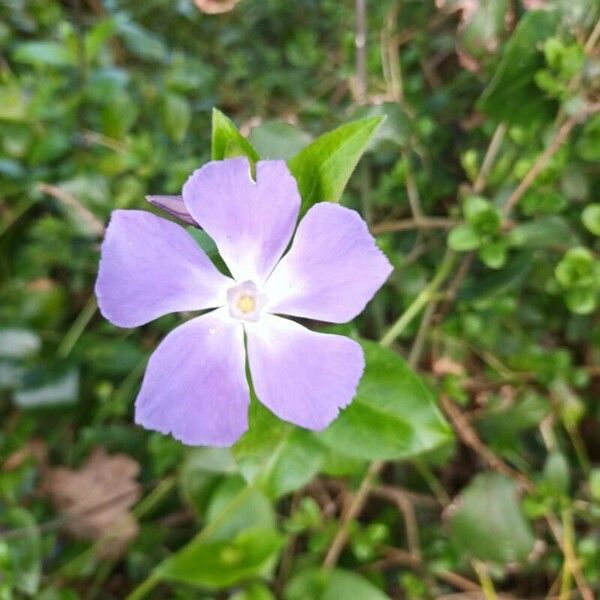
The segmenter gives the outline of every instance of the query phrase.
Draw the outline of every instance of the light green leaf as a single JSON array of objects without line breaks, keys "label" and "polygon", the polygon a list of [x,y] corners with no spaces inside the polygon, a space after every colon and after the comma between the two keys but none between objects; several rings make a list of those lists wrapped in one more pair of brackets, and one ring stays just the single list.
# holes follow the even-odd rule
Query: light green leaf
[{"label": "light green leaf", "polygon": [[335,202],[339,201],[341,195],[360,158],[367,148],[372,137],[383,120],[383,117],[371,117],[346,124],[318,138],[287,162],[292,174],[296,178],[302,199],[301,214],[305,213],[316,202],[326,201]]},{"label": "light green leaf", "polygon": [[2,578],[21,591],[29,595],[35,595],[39,589],[42,567],[42,551],[39,530],[32,514],[24,509],[17,507],[10,509],[0,517],[0,523],[9,529],[17,529],[21,531],[20,535],[7,542],[0,540],[0,554],[2,558],[3,569]]},{"label": "light green leaf", "polygon": [[555,33],[558,18],[556,12],[544,11],[531,11],[525,13],[504,50],[501,61],[492,80],[478,102],[478,108],[497,120],[519,125],[525,125],[549,118],[555,113],[556,104],[538,89],[534,81],[535,72],[544,65],[544,59],[540,47],[540,43]]},{"label": "light green leaf", "polygon": [[506,239],[507,243],[511,246],[538,248],[542,248],[555,245],[557,240],[566,245],[578,244],[579,240],[564,218],[554,215],[547,215],[531,221],[519,224],[507,234]]},{"label": "light green leaf", "polygon": [[284,538],[276,530],[256,528],[240,532],[232,541],[207,541],[200,539],[193,541],[175,555],[161,564],[157,572],[161,578],[178,581],[211,589],[220,589],[232,586],[246,579],[260,575],[269,570],[283,545]]},{"label": "light green leaf", "polygon": [[324,451],[309,431],[299,429],[274,417],[265,407],[254,401],[251,411],[250,426],[249,430],[234,448],[234,454],[244,477],[249,483],[253,482],[269,497],[276,498],[298,489],[310,481],[317,474],[323,461]]},{"label": "light green leaf", "polygon": [[388,600],[388,596],[363,577],[353,572],[337,569],[331,571],[320,569],[311,569],[300,573],[291,580],[285,592],[284,600],[337,600],[344,599],[377,600]]},{"label": "light green leaf", "polygon": [[246,156],[253,162],[259,161],[260,157],[258,153],[248,141],[241,135],[236,127],[231,120],[220,111],[214,107],[212,114],[212,137],[211,154],[212,160],[221,160],[237,156]]},{"label": "light green leaf", "polygon": [[480,243],[480,237],[477,231],[470,224],[462,224],[453,228],[450,232],[448,239],[448,246],[453,250],[460,252],[470,251],[479,247]]},{"label": "light green leaf", "polygon": [[33,41],[20,44],[15,50],[12,56],[13,60],[17,62],[40,66],[53,66],[58,67],[73,66],[77,64],[77,59],[70,51],[65,44],[51,41]]},{"label": "light green leaf", "polygon": [[451,430],[436,405],[433,395],[416,374],[414,374],[399,355],[373,342],[362,341],[366,362],[366,368],[355,398],[349,407],[342,412],[329,428],[317,435],[318,439],[328,446],[343,454],[362,459],[378,460],[406,459],[433,449],[452,440]]},{"label": "light green leaf", "polygon": [[164,98],[162,108],[162,113],[165,129],[173,141],[177,142],[181,142],[184,138],[189,126],[191,119],[191,110],[188,102],[185,97],[174,93],[168,93]]},{"label": "light green leaf", "polygon": [[287,123],[280,121],[266,121],[251,130],[249,139],[253,146],[264,159],[279,159],[288,160],[310,143],[312,138],[309,134]]},{"label": "light green leaf", "polygon": [[233,475],[222,481],[213,494],[206,512],[206,526],[208,532],[200,532],[201,537],[213,540],[226,540],[249,528],[256,528],[271,529],[275,528],[275,516],[273,507],[265,495],[259,490],[246,484],[245,480],[239,475]]},{"label": "light green leaf", "polygon": [[592,233],[597,236],[600,236],[600,203],[593,203],[585,207],[582,214],[582,221],[585,227]]},{"label": "light green leaf", "polygon": [[477,476],[461,494],[458,507],[451,520],[451,535],[456,546],[482,560],[487,560],[504,565],[510,563],[524,561],[533,549],[535,540],[530,527],[523,514],[514,482],[503,475],[492,473],[484,473]]}]

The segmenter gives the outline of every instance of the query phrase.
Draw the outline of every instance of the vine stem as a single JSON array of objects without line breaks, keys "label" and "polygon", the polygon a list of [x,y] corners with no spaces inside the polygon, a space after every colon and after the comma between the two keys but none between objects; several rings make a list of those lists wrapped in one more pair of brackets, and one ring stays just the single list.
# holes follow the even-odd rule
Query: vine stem
[{"label": "vine stem", "polygon": [[448,249],[436,273],[428,285],[424,287],[411,304],[389,329],[381,339],[379,344],[385,347],[389,347],[404,330],[429,302],[434,299],[440,286],[449,275],[456,262],[456,254],[451,250]]},{"label": "vine stem", "polygon": [[[336,563],[348,539],[350,523],[356,518],[361,511],[367,499],[376,478],[385,465],[385,461],[376,461],[371,463],[361,482],[358,490],[342,517],[340,526],[327,552],[323,562],[324,568],[332,568]],[[430,283],[424,287],[411,304],[390,328],[380,341],[380,345],[388,348],[427,304],[434,300],[440,287],[450,273],[455,263],[456,255],[452,250],[447,250],[445,255]]]},{"label": "vine stem", "polygon": [[[192,540],[196,542],[205,538],[213,533],[224,521],[230,514],[237,510],[249,494],[255,490],[256,479],[242,489],[224,508],[212,522],[208,523]],[[127,596],[125,600],[141,600],[160,583],[164,580],[159,570],[155,569]]]}]

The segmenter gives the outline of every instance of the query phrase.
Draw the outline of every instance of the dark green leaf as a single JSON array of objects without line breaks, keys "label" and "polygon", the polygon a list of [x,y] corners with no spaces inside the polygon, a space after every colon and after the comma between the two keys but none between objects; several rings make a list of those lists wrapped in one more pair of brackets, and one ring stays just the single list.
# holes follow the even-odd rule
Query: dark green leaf
[{"label": "dark green leaf", "polygon": [[452,438],[451,430],[436,405],[435,398],[418,376],[413,373],[401,357],[392,351],[372,342],[362,341],[366,362],[366,368],[355,398],[349,407],[342,411],[330,427],[317,435],[321,441],[342,454],[362,459],[404,459],[415,456],[449,442]]},{"label": "dark green leaf", "polygon": [[539,91],[534,80],[536,71],[544,65],[544,58],[539,44],[552,35],[556,29],[558,18],[554,11],[528,11],[519,22],[516,29],[504,50],[501,61],[492,80],[477,103],[478,107],[491,117],[499,121],[506,121],[512,124],[526,125],[532,122],[550,118],[556,112],[556,104]]},{"label": "dark green leaf", "polygon": [[523,562],[533,549],[535,539],[523,514],[514,482],[506,477],[496,473],[484,473],[475,477],[465,490],[461,493],[458,506],[451,519],[451,534],[455,545],[463,551],[469,552],[480,560],[487,560],[504,565],[513,562]]}]

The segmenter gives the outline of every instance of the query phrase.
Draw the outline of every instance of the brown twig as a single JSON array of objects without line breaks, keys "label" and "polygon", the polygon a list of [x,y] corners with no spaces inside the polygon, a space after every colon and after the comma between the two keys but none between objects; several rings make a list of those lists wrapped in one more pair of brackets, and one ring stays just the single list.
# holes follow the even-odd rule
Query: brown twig
[{"label": "brown twig", "polygon": [[371,227],[371,232],[375,235],[387,233],[412,230],[417,229],[450,229],[460,223],[460,221],[443,217],[429,217],[421,216],[418,218],[404,219],[400,220],[383,222],[376,224]]},{"label": "brown twig", "polygon": [[505,123],[501,123],[496,129],[490,142],[481,167],[474,183],[473,190],[476,193],[481,193],[485,188],[487,183],[487,179],[492,168],[505,136],[508,127]]},{"label": "brown twig", "polygon": [[384,461],[376,461],[371,463],[357,491],[347,509],[342,516],[340,527],[337,532],[326,554],[323,564],[324,568],[332,568],[336,563],[348,539],[350,523],[356,518],[362,509],[370,491],[373,482],[381,471],[384,465]]},{"label": "brown twig", "polygon": [[72,210],[76,217],[80,219],[96,236],[101,237],[104,232],[104,226],[102,222],[85,206],[73,195],[58,186],[46,183],[41,183],[37,185],[38,190],[51,196],[58,200],[68,208]]},{"label": "brown twig", "polygon": [[458,435],[462,442],[476,452],[485,463],[492,469],[505,475],[518,482],[526,491],[532,491],[534,487],[532,483],[528,478],[518,471],[509,466],[488,448],[481,440],[469,422],[451,399],[445,395],[440,396],[440,403],[444,411],[451,421]]}]

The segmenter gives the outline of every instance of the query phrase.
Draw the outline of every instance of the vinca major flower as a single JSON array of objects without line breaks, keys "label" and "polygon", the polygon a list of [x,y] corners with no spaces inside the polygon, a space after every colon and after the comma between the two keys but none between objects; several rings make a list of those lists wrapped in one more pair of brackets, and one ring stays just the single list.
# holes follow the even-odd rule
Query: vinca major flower
[{"label": "vinca major flower", "polygon": [[357,212],[326,201],[312,206],[296,228],[301,202],[297,186],[283,161],[258,161],[254,180],[245,157],[209,162],[190,176],[179,197],[154,197],[150,199],[187,222],[199,225],[214,241],[231,275],[221,274],[185,228],[143,210],[115,210],[103,241],[96,292],[102,314],[117,327],[137,327],[170,312],[207,311],[179,326],[165,337],[150,358],[135,406],[135,421],[144,427],[171,435],[189,445],[227,446],[235,442],[247,429],[250,395],[246,372],[246,359],[258,400],[280,418],[311,430],[323,430],[352,399],[365,366],[361,345],[344,336],[314,332],[286,316],[336,323],[347,322],[357,316],[391,273],[391,267]]}]

